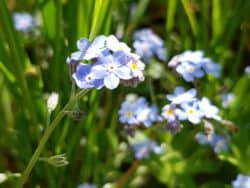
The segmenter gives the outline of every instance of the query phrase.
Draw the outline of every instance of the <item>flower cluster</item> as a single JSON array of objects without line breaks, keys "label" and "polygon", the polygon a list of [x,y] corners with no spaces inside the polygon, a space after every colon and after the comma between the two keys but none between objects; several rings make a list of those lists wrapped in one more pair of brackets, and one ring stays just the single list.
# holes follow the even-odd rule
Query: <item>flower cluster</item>
[{"label": "flower cluster", "polygon": [[236,179],[236,181],[235,179],[232,183],[233,188],[250,188],[250,176],[246,176],[246,175],[239,174]]},{"label": "flower cluster", "polygon": [[[76,71],[72,76],[78,87],[82,89],[91,88],[101,89],[104,86],[109,89],[114,89],[118,87],[119,83],[122,83],[126,85],[135,85],[139,82],[144,80],[143,71],[146,65],[141,61],[139,56],[131,52],[131,49],[124,43],[119,41],[114,35],[106,36],[101,35],[96,38],[91,42],[87,39],[83,38],[77,41],[77,46],[78,50],[70,55],[67,59],[67,63],[73,64],[77,64]],[[84,60],[93,63],[91,64],[79,63]]]},{"label": "flower cluster", "polygon": [[146,139],[138,141],[138,142],[132,144],[131,146],[135,156],[135,158],[139,160],[144,159],[148,159],[150,155],[151,151],[152,152],[156,154],[160,154],[163,153],[163,148],[160,146],[156,144],[157,143],[151,140],[146,138]]},{"label": "flower cluster", "polygon": [[206,74],[211,74],[215,76],[215,77],[219,77],[220,75],[221,66],[218,64],[214,62],[209,58],[205,57],[203,51],[187,51],[183,53],[178,55],[177,55],[172,58],[168,64],[168,66],[175,69],[177,73],[181,75],[185,81],[190,82],[194,81],[195,79],[203,77]]},{"label": "flower cluster", "polygon": [[228,147],[227,140],[222,136],[215,133],[209,134],[205,134],[202,132],[198,132],[195,136],[196,139],[199,144],[204,145],[210,145],[213,149],[215,153],[226,152],[228,151]]},{"label": "flower cluster", "polygon": [[96,188],[97,186],[95,184],[83,183],[79,185],[78,184],[77,188]]},{"label": "flower cluster", "polygon": [[163,61],[166,61],[167,56],[166,54],[166,50],[164,46],[164,41],[159,37],[150,29],[146,28],[147,29],[142,29],[135,32],[133,36],[133,41],[134,39],[133,46],[135,49],[137,54],[138,54],[142,57],[145,62],[148,62],[151,57],[153,57],[153,55],[156,55],[158,58],[159,59]]},{"label": "flower cluster", "polygon": [[20,31],[24,33],[28,33],[34,29],[34,28],[37,24],[35,19],[28,13],[14,13],[13,16],[14,26],[17,31]]},{"label": "flower cluster", "polygon": [[120,117],[119,118],[120,122],[129,126],[142,125],[147,126],[145,127],[150,127],[152,124],[153,123],[161,120],[161,118],[158,114],[158,110],[156,106],[152,105],[149,105],[145,98],[141,97],[137,98],[136,97],[134,98],[127,98],[121,105],[121,107],[118,113],[119,113]]},{"label": "flower cluster", "polygon": [[178,131],[180,127],[178,122],[182,120],[187,120],[192,123],[196,124],[200,123],[203,118],[215,119],[216,120],[221,120],[221,118],[218,113],[219,113],[219,111],[217,107],[211,104],[210,100],[208,98],[204,97],[200,100],[196,97],[196,93],[197,93],[196,89],[191,89],[187,91],[182,87],[176,87],[173,94],[169,94],[165,96],[171,103],[166,105],[162,108],[162,112],[161,114],[164,119],[168,122],[167,126],[170,131],[174,133]]}]

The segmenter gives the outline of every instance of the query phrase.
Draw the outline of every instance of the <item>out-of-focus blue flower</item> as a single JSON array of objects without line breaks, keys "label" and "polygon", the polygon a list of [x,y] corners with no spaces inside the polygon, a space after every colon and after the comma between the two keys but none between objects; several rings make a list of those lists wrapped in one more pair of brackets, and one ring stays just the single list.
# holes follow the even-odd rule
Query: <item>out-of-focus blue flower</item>
[{"label": "out-of-focus blue flower", "polygon": [[154,55],[156,55],[160,60],[165,61],[167,57],[166,53],[166,49],[164,48],[164,44],[163,40],[154,33],[151,29],[146,28],[137,31],[134,33],[133,38],[134,39],[133,46],[135,49],[137,54],[140,55],[145,62],[149,62],[147,61]]},{"label": "out-of-focus blue flower", "polygon": [[161,121],[161,118],[158,113],[158,109],[157,107],[152,105],[153,106],[148,106],[144,108],[144,107],[139,108],[136,112],[137,118],[139,121],[147,127],[149,127],[153,124],[152,123],[156,122]]},{"label": "out-of-focus blue flower", "polygon": [[199,104],[199,107],[203,113],[205,117],[214,119],[219,121],[219,120],[223,119],[219,116],[219,110],[216,106],[212,105],[209,99],[205,97],[204,96],[198,104]]},{"label": "out-of-focus blue flower", "polygon": [[203,73],[201,65],[196,64],[189,62],[182,62],[182,63],[177,65],[176,68],[177,73],[178,73],[183,77],[185,81],[190,82],[194,81],[196,77],[197,78],[200,78],[204,76],[204,71]]},{"label": "out-of-focus blue flower", "polygon": [[217,134],[213,134],[213,136],[211,142],[212,143],[210,143],[213,148],[214,152],[218,154],[219,153],[223,152],[227,152],[228,150],[228,145],[227,140],[223,137]]},{"label": "out-of-focus blue flower", "polygon": [[199,51],[187,51],[181,54],[175,56],[169,61],[168,66],[175,69],[177,73],[178,73],[183,77],[185,81],[190,82],[194,81],[196,78],[200,78],[204,76],[206,72],[206,74],[211,74],[215,76],[215,77],[219,77],[221,68],[219,64],[215,63],[209,58],[204,57],[204,53],[202,51],[198,50]]},{"label": "out-of-focus blue flower", "polygon": [[85,183],[83,183],[79,185],[78,184],[77,188],[97,188],[97,186],[93,184]]},{"label": "out-of-focus blue flower", "polygon": [[213,149],[215,153],[227,152],[228,150],[228,145],[227,140],[222,136],[214,133],[208,134],[210,135],[206,135],[202,132],[198,132],[195,137],[198,143],[202,145],[210,145]]},{"label": "out-of-focus blue flower", "polygon": [[88,64],[79,64],[77,67],[76,74],[75,72],[72,76],[76,83],[79,88],[83,89],[92,88],[101,89],[104,85],[104,81],[103,79],[98,76],[100,75],[95,74],[93,70],[92,72],[92,67]]},{"label": "out-of-focus blue flower", "polygon": [[166,98],[174,104],[179,104],[187,102],[190,102],[198,99],[194,98],[196,97],[196,93],[197,93],[196,89],[191,89],[187,91],[182,87],[178,87],[180,86],[176,87],[173,94],[171,95],[166,95]]},{"label": "out-of-focus blue flower", "polygon": [[144,139],[132,144],[131,146],[134,153],[136,159],[140,160],[144,159],[148,159],[150,157],[150,153],[152,152],[156,154],[161,154],[163,152],[163,148],[155,143],[156,142],[149,140],[151,139]]},{"label": "out-of-focus blue flower", "polygon": [[145,98],[141,97],[129,101],[129,100],[124,101],[122,104],[120,109],[118,113],[119,113],[120,116],[119,119],[121,123],[132,125],[137,125],[142,124],[146,126],[147,127],[149,127],[155,122],[161,121],[161,117],[158,115],[158,111],[157,107],[152,105],[152,106],[149,105]]},{"label": "out-of-focus blue flower", "polygon": [[177,111],[178,117],[180,120],[184,120],[186,119],[191,122],[191,123],[196,124],[200,123],[203,117],[204,117],[204,113],[201,111],[197,102],[191,102],[187,103],[183,103],[180,105],[182,109],[183,110]]},{"label": "out-of-focus blue flower", "polygon": [[200,145],[208,145],[210,142],[208,136],[203,133],[204,132],[198,132],[195,136],[195,138]]},{"label": "out-of-focus blue flower", "polygon": [[177,120],[176,106],[172,104],[173,105],[169,104],[164,106],[163,106],[161,115],[163,115],[161,116],[169,122],[173,122]]},{"label": "out-of-focus blue flower", "polygon": [[232,93],[227,93],[223,95],[222,98],[222,104],[223,108],[227,108],[233,103],[235,99],[235,95]]},{"label": "out-of-focus blue flower", "polygon": [[36,21],[32,16],[31,14],[27,13],[14,13],[13,16],[14,25],[15,29],[24,33],[27,33],[31,31],[36,25]]},{"label": "out-of-focus blue flower", "polygon": [[214,63],[211,59],[207,58],[205,58],[203,64],[202,62],[202,67],[205,71],[207,74],[211,74],[215,76],[216,78],[220,77],[221,68],[220,64],[216,63]]},{"label": "out-of-focus blue flower", "polygon": [[247,176],[242,174],[238,174],[236,180],[235,179],[232,183],[233,188],[250,188],[250,176]]}]

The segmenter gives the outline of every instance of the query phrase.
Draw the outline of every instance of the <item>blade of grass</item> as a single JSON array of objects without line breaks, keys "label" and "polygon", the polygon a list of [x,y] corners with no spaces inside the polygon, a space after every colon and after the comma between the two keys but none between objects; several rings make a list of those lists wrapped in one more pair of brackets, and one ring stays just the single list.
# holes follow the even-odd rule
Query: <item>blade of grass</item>
[{"label": "blade of grass", "polygon": [[0,28],[6,30],[3,32],[7,41],[8,41],[9,49],[11,49],[11,57],[14,59],[12,60],[14,68],[15,72],[14,72],[19,83],[22,91],[24,102],[24,106],[26,106],[28,110],[29,114],[27,115],[28,117],[31,121],[33,125],[37,125],[37,121],[36,112],[32,104],[32,99],[29,90],[28,86],[27,81],[24,74],[24,68],[27,68],[30,64],[28,59],[25,55],[25,53],[16,34],[17,34],[14,30],[10,14],[7,8],[6,2],[3,0],[1,1],[0,2],[0,22],[2,26],[2,28]]}]

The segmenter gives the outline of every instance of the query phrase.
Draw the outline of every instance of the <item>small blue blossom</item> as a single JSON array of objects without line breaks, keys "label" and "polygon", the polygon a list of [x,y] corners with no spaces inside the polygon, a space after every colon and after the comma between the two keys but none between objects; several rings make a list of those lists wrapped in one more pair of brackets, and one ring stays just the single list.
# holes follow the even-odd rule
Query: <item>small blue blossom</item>
[{"label": "small blue blossom", "polygon": [[165,61],[167,57],[166,53],[166,49],[164,47],[164,41],[159,37],[150,29],[146,28],[147,29],[142,29],[135,32],[133,36],[134,42],[133,41],[133,46],[135,49],[137,54],[139,54],[145,62],[149,62],[147,61],[154,55],[156,55],[160,60]]},{"label": "small blue blossom", "polygon": [[222,107],[224,108],[228,108],[235,100],[235,95],[232,93],[227,93],[223,95],[222,98]]},{"label": "small blue blossom", "polygon": [[247,176],[242,174],[238,174],[236,180],[235,179],[232,183],[233,188],[250,188],[250,176]]},{"label": "small blue blossom", "polygon": [[166,98],[174,104],[179,104],[187,102],[191,102],[192,101],[197,100],[196,97],[196,93],[197,93],[196,89],[191,89],[187,91],[182,87],[178,86],[179,87],[176,87],[173,94],[171,95],[166,95]]},{"label": "small blue blossom", "polygon": [[203,117],[204,117],[204,113],[201,111],[197,102],[191,102],[187,103],[183,103],[180,105],[182,109],[183,110],[177,111],[178,115],[178,118],[181,120],[186,120],[186,119],[191,122],[191,123],[196,124],[200,123]]},{"label": "small blue blossom", "polygon": [[88,64],[79,64],[77,67],[76,74],[75,72],[72,76],[76,83],[79,88],[83,89],[92,88],[101,89],[104,85],[104,81],[103,79],[95,75],[93,70],[92,72],[92,67]]},{"label": "small blue blossom", "polygon": [[36,25],[36,21],[32,16],[31,14],[27,13],[14,13],[13,16],[14,25],[15,29],[24,33],[28,33],[32,30],[33,30]]},{"label": "small blue blossom", "polygon": [[204,69],[207,74],[211,74],[215,77],[217,78],[220,77],[221,68],[220,64],[216,63],[214,63],[211,59],[207,58],[204,58],[204,60],[202,64],[202,68]]},{"label": "small blue blossom", "polygon": [[[73,77],[77,85],[82,89],[87,88],[91,88],[93,87],[98,89],[102,87],[103,85],[107,88],[112,90],[118,87],[120,83],[126,85],[130,85],[134,86],[138,83],[144,80],[143,71],[145,67],[144,63],[140,61],[140,56],[131,52],[130,53],[131,49],[124,43],[119,41],[114,35],[106,36],[102,35],[97,37],[91,43],[88,39],[82,38],[77,41],[77,45],[78,51],[72,53],[67,59],[67,64],[76,64],[77,72],[73,73]],[[92,64],[82,66],[82,61],[88,61]],[[85,80],[90,78],[92,80]],[[92,77],[94,80],[93,82]]]},{"label": "small blue blossom", "polygon": [[196,78],[200,78],[204,76],[206,74],[211,74],[215,76],[215,77],[219,77],[220,75],[221,66],[219,64],[215,63],[209,58],[204,57],[204,55],[203,51],[187,51],[181,54],[175,56],[169,61],[168,66],[175,69],[177,73],[178,73],[183,77],[185,81],[190,82],[194,81]]},{"label": "small blue blossom", "polygon": [[145,139],[143,140],[137,141],[137,142],[132,144],[131,147],[134,153],[136,159],[140,160],[144,159],[148,159],[150,157],[150,153],[152,152],[156,154],[160,154],[163,153],[163,148],[155,143],[156,142],[149,140],[151,139]]},{"label": "small blue blossom", "polygon": [[112,55],[108,55],[100,58],[99,59],[93,66],[93,69],[95,73],[95,75],[103,75],[104,83],[105,86],[109,89],[113,89],[117,88],[120,82],[120,79],[128,80],[132,78],[131,70],[125,65],[116,60]]},{"label": "small blue blossom", "polygon": [[176,105],[173,105],[170,104],[163,106],[161,115],[163,115],[161,116],[169,122],[173,122],[177,120],[178,119],[176,111]]},{"label": "small blue blossom", "polygon": [[190,82],[194,81],[196,78],[200,78],[204,76],[204,71],[203,73],[201,65],[196,64],[189,62],[182,62],[182,63],[177,65],[176,68],[176,72],[180,74],[184,79],[185,81]]},{"label": "small blue blossom", "polygon": [[220,121],[222,119],[219,115],[219,110],[216,106],[212,105],[209,99],[205,97],[203,97],[199,102],[198,106],[199,104],[199,107],[203,113],[206,118],[209,118],[214,119]]},{"label": "small blue blossom", "polygon": [[198,132],[195,137],[198,143],[202,145],[210,145],[213,149],[216,154],[223,152],[227,152],[228,150],[228,146],[227,141],[223,136],[213,133],[207,135],[201,132]]},{"label": "small blue blossom", "polygon": [[142,124],[146,126],[147,127],[149,127],[155,122],[161,121],[161,117],[158,114],[158,109],[157,107],[152,105],[152,106],[149,105],[145,98],[141,97],[140,98],[136,98],[132,100],[125,100],[121,105],[121,107],[118,113],[119,113],[120,117],[119,118],[120,122],[124,124],[134,125],[138,125]]}]

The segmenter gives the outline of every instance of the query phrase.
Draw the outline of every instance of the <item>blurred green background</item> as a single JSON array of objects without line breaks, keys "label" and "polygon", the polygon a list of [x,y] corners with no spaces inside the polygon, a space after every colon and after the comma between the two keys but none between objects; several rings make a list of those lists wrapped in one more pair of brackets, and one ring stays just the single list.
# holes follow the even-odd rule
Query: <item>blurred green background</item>
[{"label": "blurred green background", "polygon": [[[84,117],[79,119],[70,115],[63,119],[53,133],[40,157],[49,157],[60,154],[65,153],[69,162],[67,166],[58,168],[41,161],[36,164],[25,187],[76,187],[83,182],[91,182],[101,187],[110,182],[115,187],[116,183],[122,187],[194,187],[211,188],[230,187],[237,174],[250,172],[250,122],[249,118],[250,110],[250,87],[249,80],[244,73],[244,67],[250,64],[250,1],[238,0],[125,0],[0,0],[0,154],[0,173],[9,173],[9,180],[3,183],[0,187],[14,187],[18,178],[11,177],[11,173],[21,173],[29,161],[48,123],[46,100],[46,95],[56,91],[59,95],[59,105],[49,118],[53,119],[69,98],[71,90],[71,81],[66,60],[70,53],[76,50],[76,41],[81,37],[92,39],[101,34],[119,34],[126,43],[131,46],[133,32],[139,28],[150,27],[160,36],[164,39],[168,54],[168,60],[175,55],[186,50],[204,50],[205,54],[222,65],[222,75],[221,79],[209,78],[200,81],[196,86],[202,95],[207,96],[220,107],[222,93],[233,92],[236,96],[236,101],[227,109],[222,109],[223,118],[232,121],[233,126],[237,126],[238,131],[233,130],[224,125],[219,125],[222,131],[227,130],[231,136],[229,153],[217,156],[207,147],[201,147],[194,141],[194,135],[198,128],[185,127],[183,131],[175,136],[160,131],[154,128],[148,134],[153,134],[157,140],[166,143],[169,148],[164,156],[154,156],[149,160],[137,162],[132,155],[118,120],[118,111],[121,103],[127,93],[136,93],[147,98],[161,107],[164,103],[164,94],[171,92],[177,85],[192,86],[185,83],[170,71],[167,66],[167,62],[159,62],[153,59],[147,66],[158,64],[162,67],[164,72],[160,79],[147,75],[145,81],[136,88],[128,88],[120,87],[114,91],[103,90],[99,91],[93,90],[81,99],[75,109],[83,111]],[[30,12],[39,22],[35,32],[28,36],[14,30],[12,16],[13,12]]]}]

